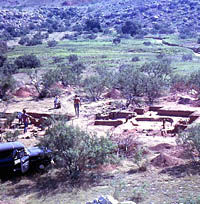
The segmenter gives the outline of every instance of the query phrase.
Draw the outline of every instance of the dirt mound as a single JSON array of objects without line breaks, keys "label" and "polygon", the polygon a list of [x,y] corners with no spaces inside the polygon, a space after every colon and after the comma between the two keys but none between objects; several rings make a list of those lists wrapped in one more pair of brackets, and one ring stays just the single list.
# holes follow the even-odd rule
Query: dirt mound
[{"label": "dirt mound", "polygon": [[24,97],[22,98],[33,96],[37,96],[38,95],[34,89],[35,88],[24,87],[20,87],[22,88],[17,89],[14,94],[15,96],[20,97]]},{"label": "dirt mound", "polygon": [[190,159],[192,157],[192,153],[186,150],[184,147],[180,146],[175,146],[165,143],[161,143],[163,144],[159,144],[155,146],[149,148],[149,150],[154,151],[161,152],[159,153],[164,153],[171,156],[172,157],[178,158],[181,159]]},{"label": "dirt mound", "polygon": [[184,160],[171,156],[165,153],[160,153],[160,155],[159,155],[153,159],[151,160],[151,164],[156,167],[166,167],[179,165],[184,163]]},{"label": "dirt mound", "polygon": [[106,98],[119,99],[122,97],[121,92],[118,90],[113,88],[112,90],[111,88],[111,91],[105,94],[104,97]]},{"label": "dirt mound", "polygon": [[150,150],[155,151],[160,151],[158,152],[165,150],[166,149],[170,149],[174,147],[174,146],[167,143],[161,143],[163,144],[159,144],[155,146],[149,148]]}]

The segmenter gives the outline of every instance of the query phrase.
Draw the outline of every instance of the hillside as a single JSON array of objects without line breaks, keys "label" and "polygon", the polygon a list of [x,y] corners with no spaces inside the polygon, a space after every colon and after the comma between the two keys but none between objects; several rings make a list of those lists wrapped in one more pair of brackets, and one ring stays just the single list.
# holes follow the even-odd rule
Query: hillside
[{"label": "hillside", "polygon": [[10,1],[5,0],[1,0],[0,3],[0,7],[9,8],[14,8],[19,7],[23,8],[24,7],[28,8],[39,7],[56,7],[67,6],[78,5],[82,4],[89,3],[92,1],[90,0],[22,0],[8,0]]}]

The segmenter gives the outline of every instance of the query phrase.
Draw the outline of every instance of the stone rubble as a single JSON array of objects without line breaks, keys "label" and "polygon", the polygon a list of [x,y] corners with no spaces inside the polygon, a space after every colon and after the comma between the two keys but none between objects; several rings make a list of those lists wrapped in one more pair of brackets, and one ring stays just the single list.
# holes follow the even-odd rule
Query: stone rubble
[{"label": "stone rubble", "polygon": [[91,202],[87,202],[86,204],[136,204],[135,202],[131,201],[124,201],[122,202],[118,201],[111,196],[109,195],[105,196],[101,196],[97,199],[96,199]]}]

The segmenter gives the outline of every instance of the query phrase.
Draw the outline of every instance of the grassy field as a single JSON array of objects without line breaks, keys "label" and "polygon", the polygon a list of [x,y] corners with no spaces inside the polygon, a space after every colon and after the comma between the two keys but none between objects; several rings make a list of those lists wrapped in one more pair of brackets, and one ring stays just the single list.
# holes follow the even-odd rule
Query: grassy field
[{"label": "grassy field", "polygon": [[[180,47],[174,47],[162,44],[162,40],[150,39],[122,39],[120,44],[114,45],[112,42],[113,36],[108,36],[104,38],[100,37],[94,40],[87,40],[81,39],[74,41],[64,40],[59,42],[55,47],[49,48],[46,43],[41,45],[26,47],[28,46],[16,46],[13,50],[8,53],[8,57],[12,60],[19,56],[26,54],[32,54],[36,55],[40,59],[42,64],[42,68],[46,69],[50,68],[54,68],[58,65],[53,63],[53,57],[59,57],[63,58],[63,63],[68,61],[67,57],[73,54],[77,55],[80,61],[84,63],[88,68],[94,68],[98,66],[103,66],[107,68],[117,68],[124,64],[131,65],[140,66],[146,62],[157,61],[159,54],[163,54],[167,57],[171,59],[173,67],[176,73],[187,74],[192,72],[198,70],[199,67],[200,57],[195,55],[191,49]],[[180,44],[181,46],[195,43],[195,39],[185,40],[180,40],[173,36],[168,36],[168,39],[164,40],[173,43]],[[182,55],[192,54],[193,58],[191,61],[186,61],[185,63],[182,59]],[[134,57],[139,57],[140,60],[137,62],[133,62],[132,59]],[[151,45],[144,45],[144,42],[149,42]]]}]

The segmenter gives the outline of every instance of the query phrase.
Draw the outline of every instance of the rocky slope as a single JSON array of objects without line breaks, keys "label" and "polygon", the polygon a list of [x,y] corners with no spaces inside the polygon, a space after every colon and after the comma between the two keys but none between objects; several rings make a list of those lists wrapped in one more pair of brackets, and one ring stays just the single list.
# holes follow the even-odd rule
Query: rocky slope
[{"label": "rocky slope", "polygon": [[[197,36],[200,31],[199,17],[200,15],[200,1],[184,0],[170,0],[166,1],[162,0],[151,1],[146,0],[141,2],[128,0],[123,1],[121,0],[113,1],[115,0],[102,1],[84,0],[80,1],[75,0],[65,1],[61,0],[57,1],[51,0],[38,0],[34,1],[28,0],[21,2],[18,0],[12,0],[8,1],[2,0],[0,3],[0,7],[4,7],[0,11],[0,22],[1,34],[0,38],[3,39],[22,36],[28,34],[31,30],[53,32],[74,31],[77,35],[81,35],[83,31],[91,31],[95,33],[100,32],[109,32],[109,30],[114,30],[119,34],[122,32],[126,34],[127,33],[135,36],[135,34],[143,35],[152,34],[166,34],[179,33],[183,39],[187,35],[191,37]],[[23,9],[31,8],[34,10],[28,12]],[[21,8],[17,10],[13,10],[10,8]],[[78,3],[79,2],[79,6],[71,6]],[[90,2],[92,4],[83,4]],[[122,28],[124,25],[124,31]]]}]

